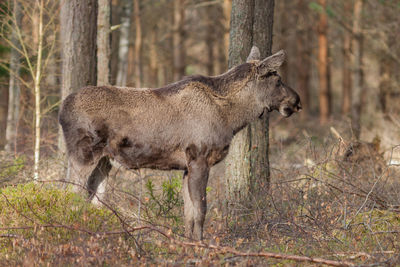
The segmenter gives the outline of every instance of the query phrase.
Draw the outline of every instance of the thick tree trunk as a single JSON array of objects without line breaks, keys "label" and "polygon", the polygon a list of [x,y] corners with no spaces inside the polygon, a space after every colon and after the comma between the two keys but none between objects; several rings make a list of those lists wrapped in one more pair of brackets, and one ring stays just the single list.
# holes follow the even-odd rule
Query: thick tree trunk
[{"label": "thick tree trunk", "polygon": [[[251,139],[250,148],[251,153],[250,156],[251,171],[250,180],[250,192],[255,193],[260,192],[261,188],[265,190],[269,188],[270,178],[268,153],[269,149],[269,117],[268,113],[264,113],[264,115],[261,119],[254,122],[250,125],[250,135]],[[255,0],[254,7],[253,32],[253,45],[257,46],[260,49],[261,59],[271,55],[273,31],[274,3],[274,0]]]},{"label": "thick tree trunk", "polygon": [[352,88],[352,109],[351,113],[352,125],[353,136],[356,140],[360,138],[361,130],[361,121],[363,90],[363,72],[362,68],[363,48],[363,38],[361,30],[362,20],[362,16],[363,0],[355,0],[354,4],[353,15],[353,29],[352,52],[352,57],[351,57],[353,73]]},{"label": "thick tree trunk", "polygon": [[19,116],[20,106],[20,85],[19,81],[20,69],[20,55],[17,49],[20,50],[21,46],[17,36],[16,28],[20,28],[22,19],[21,5],[20,5],[19,1],[13,0],[13,11],[15,18],[14,26],[12,32],[11,41],[15,48],[11,48],[10,55],[10,73],[8,107],[7,117],[6,140],[5,150],[9,152],[17,152],[17,133]]},{"label": "thick tree trunk", "polygon": [[[269,183],[268,142],[268,117],[266,116],[261,120],[254,123],[240,131],[234,138],[231,144],[229,153],[226,160],[226,195],[228,204],[240,201],[248,198],[250,194],[255,193],[261,188],[267,188]],[[244,63],[253,45],[257,45],[260,49],[263,58],[271,53],[272,39],[272,29],[274,1],[270,0],[243,1],[235,0],[232,2],[231,25],[229,56],[229,68],[239,64]]]},{"label": "thick tree trunk", "polygon": [[98,12],[97,25],[97,85],[106,85],[110,84],[110,57],[111,53],[110,40],[110,24],[111,0],[98,0],[99,8]]},{"label": "thick tree trunk", "polygon": [[[62,101],[71,93],[87,85],[96,85],[96,44],[97,22],[97,0],[87,0],[84,5],[81,0],[65,0],[61,2],[60,23],[60,27],[62,50],[62,80],[61,93]],[[60,130],[59,148],[62,153],[65,153],[65,147],[61,131]]]},{"label": "thick tree trunk", "polygon": [[[226,198],[229,205],[247,197],[249,192],[250,168],[250,127],[245,127],[242,131],[238,132],[233,139],[226,160],[225,159],[226,167],[225,175],[226,181]],[[252,45],[253,33],[254,1],[252,0],[247,1],[233,0],[232,5],[230,31],[230,38],[229,53],[228,68],[244,63],[251,49]]]},{"label": "thick tree trunk", "polygon": [[185,45],[184,47],[185,39],[184,25],[185,21],[185,0],[174,0],[173,3],[173,35],[173,79],[176,81],[181,79],[185,74]]},{"label": "thick tree trunk", "polygon": [[321,13],[319,17],[318,32],[318,63],[319,85],[319,94],[320,116],[320,123],[324,124],[328,121],[331,111],[329,83],[328,50],[328,45],[327,34],[328,24],[326,10],[326,0],[319,0],[319,4],[323,7],[323,11]]}]

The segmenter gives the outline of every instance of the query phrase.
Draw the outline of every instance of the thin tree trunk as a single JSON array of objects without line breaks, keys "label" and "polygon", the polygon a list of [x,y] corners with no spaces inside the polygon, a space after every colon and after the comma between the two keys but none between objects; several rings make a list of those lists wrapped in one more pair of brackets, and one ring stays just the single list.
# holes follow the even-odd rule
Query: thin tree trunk
[{"label": "thin tree trunk", "polygon": [[218,74],[225,72],[228,67],[227,63],[228,59],[229,43],[230,16],[232,5],[232,0],[224,0],[222,4],[221,24],[221,28],[222,32],[221,34],[223,37],[223,42],[218,39],[216,50],[217,55],[218,53],[218,60],[216,63],[215,68],[215,72]]},{"label": "thin tree trunk", "polygon": [[174,19],[173,22],[173,78],[175,81],[181,79],[185,74],[185,48],[184,44],[185,40],[184,32],[185,12],[185,0],[174,0],[173,3],[173,9],[174,7],[173,16]]},{"label": "thin tree trunk", "polygon": [[319,16],[318,33],[318,63],[319,85],[319,93],[320,115],[320,123],[323,124],[327,123],[331,112],[330,107],[330,100],[329,81],[328,74],[329,76],[328,59],[328,47],[327,34],[328,24],[326,12],[326,0],[319,0],[319,4],[323,7],[323,10]]},{"label": "thin tree trunk", "polygon": [[139,0],[134,0],[134,4],[135,24],[136,31],[135,38],[135,64],[134,62],[135,68],[135,87],[140,88],[141,86],[142,73],[141,72],[141,55],[142,39],[141,20],[140,11]]},{"label": "thin tree trunk", "polygon": [[98,0],[99,8],[98,12],[97,25],[97,85],[106,85],[110,84],[110,57],[111,53],[110,40],[110,20],[111,4],[111,0]]},{"label": "thin tree trunk", "polygon": [[[119,64],[118,57],[119,45],[120,35],[120,31],[118,30],[112,30],[111,33],[111,48],[110,69],[110,82],[111,84],[115,84],[117,80],[118,68],[118,62]],[[120,26],[121,20],[121,13],[122,13],[119,0],[112,0],[111,13],[111,23],[112,27],[118,27],[119,24]]]},{"label": "thin tree trunk", "polygon": [[353,15],[353,30],[352,51],[352,67],[353,71],[352,90],[352,110],[351,112],[353,137],[358,140],[360,138],[361,130],[361,120],[363,89],[363,75],[362,64],[363,52],[363,38],[361,30],[362,18],[363,0],[355,0],[354,4]]},{"label": "thin tree trunk", "polygon": [[[0,86],[0,129],[6,129],[7,125],[7,118],[8,100],[9,102],[8,94],[8,90],[9,88],[5,86]],[[3,150],[6,144],[6,131],[2,130],[1,132],[0,130],[0,150]]]},{"label": "thin tree trunk", "polygon": [[385,58],[380,60],[380,68],[379,95],[379,101],[381,105],[382,113],[387,114],[390,110],[390,101],[388,101],[392,90],[391,81],[393,65],[391,62],[388,58]]},{"label": "thin tree trunk", "polygon": [[205,40],[206,44],[207,58],[206,66],[207,70],[207,75],[211,76],[214,75],[214,62],[215,58],[214,53],[214,39],[215,23],[213,23],[213,19],[215,15],[214,11],[215,7],[211,6],[208,7],[206,7],[206,15],[208,19],[207,18],[206,31],[206,35]]},{"label": "thin tree trunk", "polygon": [[121,15],[121,23],[119,41],[118,61],[119,63],[118,68],[117,81],[117,85],[122,86],[126,86],[127,82],[128,61],[129,39],[130,33],[129,35],[130,30],[132,6],[131,2],[127,2],[125,5],[125,13]]},{"label": "thin tree trunk", "polygon": [[[288,5],[287,0],[282,0],[277,2],[280,6],[279,7],[279,11],[280,9],[282,13],[284,13],[279,16],[280,23],[279,21],[280,27],[280,41],[279,39],[280,48],[278,49],[282,49],[286,51],[287,51],[289,47],[288,42],[288,33],[290,25],[288,25],[288,21],[287,16],[285,16],[286,11]],[[287,59],[280,68],[280,72],[281,76],[284,81],[288,81],[289,75],[289,65],[287,61]]]},{"label": "thin tree trunk", "polygon": [[158,50],[158,35],[157,26],[154,26],[151,31],[150,41],[149,62],[150,67],[149,84],[150,87],[157,87],[159,86],[158,75],[158,67],[159,63]]},{"label": "thin tree trunk", "polygon": [[40,105],[41,101],[40,89],[40,85],[42,74],[42,63],[43,41],[44,36],[43,33],[43,18],[44,0],[41,0],[39,8],[38,35],[37,59],[36,66],[36,74],[34,80],[35,109],[35,135],[34,158],[34,180],[38,180],[39,176],[40,147],[40,134],[41,110]]},{"label": "thin tree trunk", "polygon": [[[343,56],[342,79],[342,104],[341,109],[342,115],[349,115],[351,107],[352,91],[351,89],[352,83],[351,58],[351,33],[345,29],[343,35]],[[346,17],[351,17],[351,1],[345,1],[343,8],[343,12]]]},{"label": "thin tree trunk", "polygon": [[19,117],[20,105],[20,85],[19,81],[20,73],[20,53],[16,50],[21,50],[21,45],[18,39],[17,32],[17,28],[21,28],[22,14],[20,1],[14,0],[13,5],[14,22],[12,32],[11,41],[14,47],[11,48],[10,57],[10,72],[9,93],[9,97],[7,118],[6,139],[6,143],[5,150],[9,152],[17,152],[17,129]]},{"label": "thin tree trunk", "polygon": [[296,89],[298,90],[302,104],[303,110],[300,115],[302,119],[306,118],[309,112],[310,84],[311,55],[310,39],[311,39],[310,29],[307,15],[307,10],[308,6],[305,0],[298,0],[297,6],[298,8],[298,23],[300,27],[296,33],[297,55],[296,66],[297,72],[297,76]]},{"label": "thin tree trunk", "polygon": [[[62,50],[62,76],[61,97],[63,101],[71,93],[87,85],[96,85],[96,65],[96,44],[97,22],[97,0],[86,0],[84,5],[80,0],[65,0],[61,2],[60,22],[60,26]],[[60,152],[66,154],[64,139],[60,128],[59,141],[59,148]]]}]

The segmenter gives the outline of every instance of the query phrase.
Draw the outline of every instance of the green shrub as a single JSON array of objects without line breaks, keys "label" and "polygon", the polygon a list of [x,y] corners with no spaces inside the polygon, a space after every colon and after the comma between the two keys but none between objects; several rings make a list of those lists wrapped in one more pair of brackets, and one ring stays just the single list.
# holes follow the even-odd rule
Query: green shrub
[{"label": "green shrub", "polygon": [[180,175],[176,175],[165,181],[162,184],[160,193],[156,192],[155,186],[152,180],[149,179],[146,184],[146,193],[148,197],[148,201],[147,206],[149,210],[148,215],[150,218],[156,218],[160,217],[168,219],[172,219],[173,223],[179,223],[181,220],[181,216],[180,212],[183,205],[183,202],[180,193],[182,186],[182,178]]},{"label": "green shrub", "polygon": [[6,160],[0,164],[0,183],[2,183],[10,181],[24,168],[25,164],[25,158],[21,156],[19,157],[14,158],[11,160]]},{"label": "green shrub", "polygon": [[120,228],[118,220],[110,210],[97,207],[89,203],[83,198],[75,193],[59,189],[48,185],[32,183],[22,184],[14,186],[10,186],[0,189],[0,228],[8,228],[5,230],[1,230],[0,234],[5,235],[17,235],[26,238],[36,237],[40,236],[46,238],[50,241],[67,241],[78,236],[84,232],[102,232],[117,228]]}]

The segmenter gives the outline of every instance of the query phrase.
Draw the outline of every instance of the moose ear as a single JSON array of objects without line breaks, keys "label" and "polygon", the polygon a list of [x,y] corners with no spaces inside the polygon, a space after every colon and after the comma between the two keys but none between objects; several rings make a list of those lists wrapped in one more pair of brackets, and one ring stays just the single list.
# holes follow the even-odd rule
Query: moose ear
[{"label": "moose ear", "polygon": [[258,47],[254,46],[253,46],[249,55],[247,58],[246,62],[248,62],[256,60],[260,60],[260,52]]},{"label": "moose ear", "polygon": [[283,63],[285,59],[285,54],[284,50],[280,50],[280,51],[268,57],[261,61],[258,65],[258,74],[262,76],[267,74],[271,72],[276,72]]}]

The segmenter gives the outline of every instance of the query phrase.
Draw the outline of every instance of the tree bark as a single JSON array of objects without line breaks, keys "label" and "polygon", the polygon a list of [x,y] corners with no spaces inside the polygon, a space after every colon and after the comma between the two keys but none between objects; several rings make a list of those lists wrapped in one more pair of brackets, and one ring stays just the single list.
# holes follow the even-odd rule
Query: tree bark
[{"label": "tree bark", "polygon": [[362,18],[363,0],[355,0],[354,4],[353,15],[353,28],[352,51],[352,57],[351,57],[353,73],[352,88],[352,105],[351,116],[352,124],[353,138],[359,140],[361,133],[361,121],[363,90],[363,72],[362,68],[363,48],[363,38],[361,30]]},{"label": "tree bark", "polygon": [[[351,108],[351,102],[352,96],[351,98],[352,90],[351,88],[352,84],[352,73],[350,64],[351,62],[351,33],[345,29],[343,35],[343,56],[342,79],[342,105],[341,109],[342,115],[349,115]],[[344,8],[343,12],[346,17],[351,17],[351,1],[345,1],[343,8]]]},{"label": "tree bark", "polygon": [[310,81],[311,59],[311,33],[311,29],[309,25],[307,14],[308,7],[305,0],[298,0],[297,6],[298,10],[297,19],[299,27],[296,33],[297,57],[296,63],[297,75],[296,89],[298,90],[302,104],[303,109],[300,115],[303,120],[308,116],[310,102],[309,97],[310,99]]},{"label": "tree bark", "polygon": [[141,20],[140,11],[139,0],[134,0],[134,6],[135,26],[136,32],[135,36],[134,59],[135,59],[134,63],[135,75],[134,74],[135,80],[135,87],[140,88],[141,86],[141,80],[142,76],[141,69],[141,57],[142,37]]},{"label": "tree bark", "polygon": [[98,0],[99,7],[97,21],[97,85],[110,85],[110,57],[111,53],[110,40],[110,30],[111,0]]},{"label": "tree bark", "polygon": [[[111,31],[111,45],[110,68],[110,83],[112,84],[116,84],[118,71],[118,62],[119,64],[118,57],[119,45],[120,35],[120,31],[115,29]],[[121,24],[121,15],[122,11],[120,5],[121,0],[112,0],[111,11],[111,23],[112,27],[119,27],[117,26]]]},{"label": "tree bark", "polygon": [[130,86],[140,88],[141,86],[141,65],[140,54],[142,43],[141,23],[140,14],[140,9],[138,0],[133,0],[133,11],[131,16],[130,29],[129,45],[128,54],[127,79],[127,86]]},{"label": "tree bark", "polygon": [[185,21],[185,0],[174,0],[173,3],[173,45],[173,77],[174,81],[180,80],[185,74],[185,45],[184,47],[185,39],[184,25]]},{"label": "tree bark", "polygon": [[159,64],[158,49],[158,27],[154,26],[151,31],[150,36],[150,41],[149,62],[149,69],[150,67],[149,80],[148,85],[151,87],[159,87],[159,78],[158,80],[159,73],[158,68]]},{"label": "tree bark", "polygon": [[319,94],[320,116],[320,123],[323,124],[327,123],[331,112],[331,107],[330,100],[331,96],[329,88],[329,78],[328,45],[327,36],[328,24],[326,11],[326,0],[319,0],[319,4],[322,6],[323,10],[319,15],[318,30],[318,64],[319,86]]},{"label": "tree bark", "polygon": [[[270,178],[268,153],[269,149],[269,115],[266,111],[262,118],[254,122],[250,126],[250,132],[251,142],[250,147],[251,151],[250,158],[251,169],[250,182],[250,192],[255,193],[269,189]],[[271,55],[273,31],[274,3],[274,0],[255,0],[254,7],[253,32],[253,45],[257,46],[260,50],[261,59]]]},{"label": "tree bark", "polygon": [[16,29],[21,27],[22,18],[21,5],[19,1],[15,0],[13,1],[14,25],[12,30],[11,41],[15,48],[12,47],[10,53],[10,73],[8,107],[7,117],[6,140],[5,150],[9,152],[14,151],[14,154],[17,150],[18,122],[19,118],[20,104],[20,85],[19,81],[20,73],[20,55],[17,49],[21,51],[21,45],[18,39]]},{"label": "tree bark", "polygon": [[[226,181],[226,198],[229,206],[231,204],[246,198],[249,191],[248,182],[250,179],[250,127],[245,127],[242,131],[238,132],[233,139],[227,157],[225,161],[226,165],[225,175]],[[252,31],[254,11],[254,0],[245,1],[233,0],[232,5],[230,31],[230,38],[229,51],[228,68],[244,63],[251,49],[253,36]]]},{"label": "tree bark", "polygon": [[44,36],[43,29],[43,22],[44,4],[44,0],[42,0],[38,3],[39,7],[38,34],[37,58],[36,67],[36,71],[34,81],[35,108],[35,134],[34,157],[34,179],[35,181],[39,179],[39,170],[40,152],[41,130],[40,126],[41,122],[41,90],[40,86],[42,74],[42,65],[43,43]]},{"label": "tree bark", "polygon": [[132,5],[130,1],[124,4],[124,10],[125,10],[124,14],[121,14],[121,22],[119,40],[118,63],[119,61],[118,68],[117,80],[116,84],[120,86],[127,86],[127,78],[128,58],[129,42],[131,18],[130,18],[132,10]]},{"label": "tree bark", "polygon": [[[257,121],[236,134],[231,144],[229,153],[226,160],[226,170],[225,174],[226,182],[226,195],[228,204],[240,201],[248,198],[250,194],[256,193],[260,188],[268,188],[269,180],[268,145],[268,115]],[[235,0],[232,2],[231,25],[229,55],[229,68],[239,64],[244,63],[253,45],[257,45],[260,49],[263,58],[271,53],[272,39],[272,29],[274,0],[263,0],[243,1]]]},{"label": "tree bark", "polygon": [[215,42],[214,33],[216,26],[214,21],[213,23],[213,19],[215,18],[215,7],[211,6],[209,6],[205,8],[207,18],[205,28],[206,26],[206,36],[205,36],[207,59],[206,63],[207,75],[211,76],[215,75],[214,70],[214,65],[215,57],[214,52]]},{"label": "tree bark", "polygon": [[[63,100],[71,93],[87,85],[96,85],[96,44],[97,22],[97,0],[87,0],[84,5],[81,0],[65,0],[61,2],[60,23],[60,27],[62,50],[62,75],[61,98]],[[63,137],[60,130],[59,147],[60,151],[65,154],[65,146]]]}]

